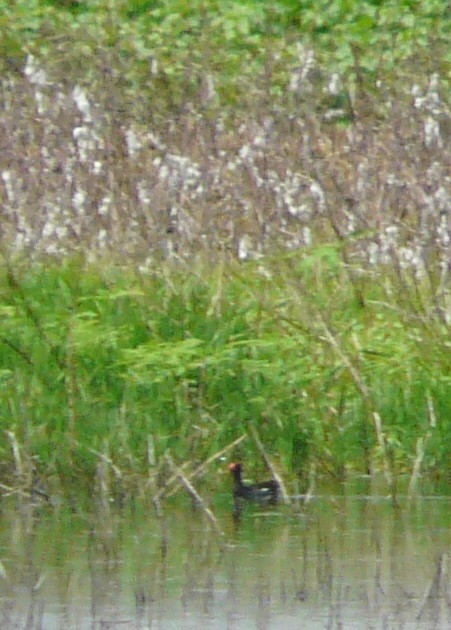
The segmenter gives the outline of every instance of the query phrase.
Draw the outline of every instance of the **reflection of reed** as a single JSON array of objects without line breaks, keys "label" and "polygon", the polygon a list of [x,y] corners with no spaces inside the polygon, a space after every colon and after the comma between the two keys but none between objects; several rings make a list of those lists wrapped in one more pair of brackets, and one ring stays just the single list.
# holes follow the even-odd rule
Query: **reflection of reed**
[{"label": "reflection of reed", "polygon": [[450,541],[447,529],[433,529],[433,523],[444,519],[447,504],[416,502],[414,511],[393,511],[389,500],[364,500],[342,496],[315,498],[298,515],[282,505],[277,511],[266,512],[250,507],[236,527],[229,514],[215,510],[224,528],[227,544],[223,545],[200,510],[168,500],[162,518],[134,503],[121,510],[111,507],[108,519],[99,504],[99,512],[84,519],[63,513],[51,515],[39,508],[28,514],[15,510],[2,514],[0,522],[0,545],[3,567],[0,600],[0,628],[51,628],[50,615],[58,615],[60,628],[97,627],[122,624],[126,627],[163,629],[171,627],[226,627],[231,629],[284,627],[291,628],[346,628],[358,618],[362,627],[408,627],[413,624],[433,630],[443,630],[450,626],[449,587],[449,556],[443,552],[433,561],[434,553]]},{"label": "reflection of reed", "polygon": [[[436,562],[434,573],[423,595],[416,617],[416,621],[426,621],[427,617],[427,612],[429,609],[430,617],[429,621],[433,621],[436,625],[440,623],[441,612],[446,610],[446,580],[448,576],[449,562],[449,556],[446,552],[439,556]],[[451,601],[448,601],[448,608],[450,607]],[[444,618],[447,612],[443,612]]]},{"label": "reflection of reed", "polygon": [[2,561],[2,586],[6,586],[5,596],[0,599],[1,607],[0,628],[15,627],[14,600],[17,584],[20,584],[20,593],[23,615],[23,627],[29,628],[42,627],[45,608],[45,602],[42,596],[42,591],[46,581],[46,573],[36,560],[35,555],[36,530],[39,520],[39,506],[31,501],[26,493],[20,492],[16,493],[17,507],[13,524],[13,537],[12,546],[15,553],[8,563],[12,565],[12,571],[7,571]]},{"label": "reflection of reed", "polygon": [[171,468],[172,469],[182,485],[196,502],[196,503],[202,510],[215,531],[219,536],[223,536],[224,534],[217,519],[202,497],[200,495],[189,480],[183,473],[174,463],[171,457],[166,453],[166,459]]}]

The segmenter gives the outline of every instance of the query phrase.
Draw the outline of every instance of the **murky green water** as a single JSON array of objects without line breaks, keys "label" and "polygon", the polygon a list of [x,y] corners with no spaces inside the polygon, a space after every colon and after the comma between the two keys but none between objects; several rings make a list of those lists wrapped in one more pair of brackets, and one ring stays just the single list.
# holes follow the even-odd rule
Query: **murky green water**
[{"label": "murky green water", "polygon": [[223,542],[210,530],[203,513],[192,508],[188,500],[173,500],[164,504],[164,517],[158,520],[153,509],[136,506],[98,516],[75,514],[68,511],[3,503],[0,521],[0,628],[43,629],[102,629],[106,628],[163,629],[181,628],[244,629],[309,629],[406,628],[447,629],[451,627],[451,497],[422,497],[410,506],[401,500],[396,510],[385,497],[356,495],[355,488],[315,497],[308,505],[294,509],[283,507],[268,511],[249,506],[238,523],[233,520],[228,496],[218,497],[214,510],[225,534]]}]

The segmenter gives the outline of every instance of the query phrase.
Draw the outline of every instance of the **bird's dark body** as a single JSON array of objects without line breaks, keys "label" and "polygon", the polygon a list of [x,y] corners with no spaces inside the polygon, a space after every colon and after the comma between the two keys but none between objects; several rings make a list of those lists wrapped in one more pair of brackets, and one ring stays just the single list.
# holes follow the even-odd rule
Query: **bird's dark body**
[{"label": "bird's dark body", "polygon": [[236,501],[242,499],[262,504],[273,504],[277,502],[279,493],[279,485],[276,480],[272,479],[264,482],[253,484],[243,482],[242,477],[242,466],[238,463],[233,463],[229,465],[229,469],[232,473],[234,482],[233,489],[233,495]]}]

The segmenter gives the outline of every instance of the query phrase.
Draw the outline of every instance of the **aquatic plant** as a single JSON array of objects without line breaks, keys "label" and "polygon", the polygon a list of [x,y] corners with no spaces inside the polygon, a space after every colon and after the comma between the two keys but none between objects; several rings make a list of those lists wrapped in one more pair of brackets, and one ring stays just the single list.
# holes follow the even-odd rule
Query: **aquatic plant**
[{"label": "aquatic plant", "polygon": [[[78,3],[77,11],[55,10],[55,3],[34,2],[24,14],[14,12],[22,3],[4,8],[10,38],[2,55],[5,66],[0,127],[2,145],[1,190],[0,425],[8,438],[0,445],[4,490],[36,493],[42,477],[53,491],[94,484],[106,503],[110,495],[149,488],[169,451],[176,467],[180,461],[202,461],[254,428],[279,466],[306,487],[321,473],[343,478],[350,471],[382,471],[393,496],[402,471],[409,474],[412,495],[423,472],[449,479],[449,178],[446,171],[448,114],[439,6],[431,0],[425,13],[403,5],[397,14],[369,2],[352,9],[344,27],[334,18],[334,3],[321,16],[306,2],[304,15],[311,37],[292,39],[297,9],[291,3],[223,3],[213,25],[215,3],[202,3],[205,13],[174,5]],[[394,38],[377,62],[356,44]],[[339,31],[342,54],[334,65],[329,44]],[[207,26],[193,57],[192,42],[202,18]],[[43,44],[43,31],[60,28],[60,37]],[[207,47],[224,55],[224,64],[206,54]],[[396,39],[395,30],[386,30],[387,22],[405,25]],[[150,44],[145,33],[151,21],[156,27]],[[207,35],[222,38],[222,48],[213,46]],[[254,441],[239,444],[238,451],[256,448]],[[188,31],[180,31],[180,16],[188,19]],[[27,33],[26,51],[17,35]],[[170,19],[169,5],[179,7]]]}]

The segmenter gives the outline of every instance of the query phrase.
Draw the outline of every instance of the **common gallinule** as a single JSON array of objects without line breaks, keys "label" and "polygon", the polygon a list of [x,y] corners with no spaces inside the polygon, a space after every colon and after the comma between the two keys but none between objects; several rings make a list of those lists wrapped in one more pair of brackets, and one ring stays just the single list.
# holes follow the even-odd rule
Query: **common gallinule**
[{"label": "common gallinule", "polygon": [[279,485],[277,481],[273,479],[263,482],[252,484],[243,482],[242,477],[242,465],[236,462],[229,464],[228,468],[232,473],[234,482],[233,491],[234,500],[244,499],[260,503],[269,503],[273,504],[277,502],[279,491]]}]

